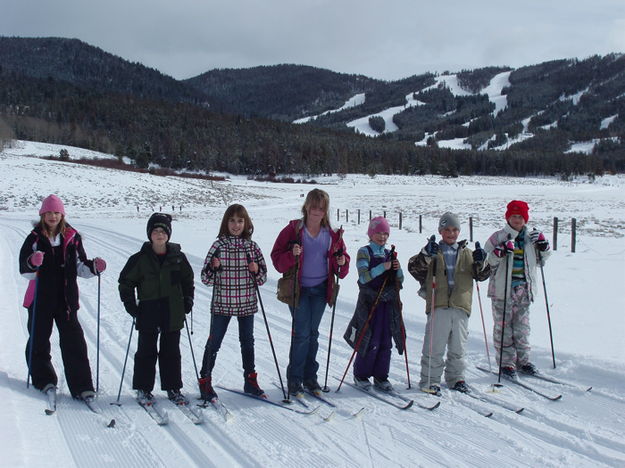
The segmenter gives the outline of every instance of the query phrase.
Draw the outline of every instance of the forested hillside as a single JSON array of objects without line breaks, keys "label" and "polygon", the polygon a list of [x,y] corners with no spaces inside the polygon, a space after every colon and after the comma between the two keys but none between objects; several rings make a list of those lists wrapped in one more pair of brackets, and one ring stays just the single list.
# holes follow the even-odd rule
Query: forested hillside
[{"label": "forested hillside", "polygon": [[[77,40],[53,38],[36,39],[0,37],[0,141],[16,138],[79,146],[132,158],[140,168],[155,164],[166,167],[251,174],[352,172],[456,175],[460,174],[563,175],[625,171],[625,58],[619,56],[593,57],[582,61],[562,60],[516,69],[493,67],[440,75],[430,73],[389,82],[297,65],[283,65],[242,70],[215,70],[186,81],[179,81],[136,63],[132,63]],[[298,118],[309,123],[302,125],[289,123]],[[584,151],[576,151],[577,145],[584,144]]]}]

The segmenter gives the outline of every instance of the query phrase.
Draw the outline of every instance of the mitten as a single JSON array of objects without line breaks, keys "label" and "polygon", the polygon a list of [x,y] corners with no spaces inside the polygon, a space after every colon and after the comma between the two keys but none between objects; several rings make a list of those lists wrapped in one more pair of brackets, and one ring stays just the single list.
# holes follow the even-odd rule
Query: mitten
[{"label": "mitten", "polygon": [[183,300],[184,300],[184,306],[185,314],[186,314],[190,313],[193,307],[194,301],[193,297],[189,296],[185,296]]},{"label": "mitten", "polygon": [[529,235],[532,242],[538,250],[542,251],[546,251],[550,249],[549,243],[542,232],[537,230],[532,230]]},{"label": "mitten", "polygon": [[482,263],[486,260],[487,256],[486,251],[480,247],[479,242],[476,243],[476,248],[473,253],[473,259],[474,263]]},{"label": "mitten", "polygon": [[36,251],[29,257],[28,262],[29,262],[31,266],[36,267],[36,268],[42,265],[44,257],[44,252],[40,251]]},{"label": "mitten", "polygon": [[138,307],[136,303],[132,302],[128,301],[130,302],[124,302],[124,306],[126,310],[127,313],[133,317],[133,318],[137,316],[138,312]]},{"label": "mitten", "polygon": [[512,240],[508,240],[503,242],[496,247],[495,248],[493,252],[497,257],[502,258],[506,256],[509,253],[514,251],[514,243]]},{"label": "mitten", "polygon": [[93,261],[96,274],[98,274],[105,271],[107,266],[107,265],[104,259],[97,257],[96,256]]},{"label": "mitten", "polygon": [[435,237],[433,234],[428,241],[426,245],[422,250],[425,255],[430,257],[435,255],[439,252],[440,248],[438,244],[435,239]]}]

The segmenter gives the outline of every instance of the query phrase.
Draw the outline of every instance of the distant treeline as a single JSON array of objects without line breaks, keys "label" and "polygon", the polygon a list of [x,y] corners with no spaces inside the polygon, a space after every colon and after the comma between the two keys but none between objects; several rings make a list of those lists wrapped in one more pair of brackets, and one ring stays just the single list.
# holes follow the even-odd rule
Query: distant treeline
[{"label": "distant treeline", "polygon": [[[407,109],[394,118],[401,130],[375,138],[362,136],[345,127],[345,120],[386,106],[402,104],[409,90],[422,89],[434,83],[434,75],[426,74],[390,83],[299,66],[260,67],[240,73],[232,70],[206,74],[183,83],[138,64],[131,63],[76,40],[0,38],[0,141],[16,138],[82,147],[133,159],[139,168],[147,168],[151,162],[165,168],[210,172],[219,171],[256,176],[301,173],[312,179],[316,174],[335,173],[475,175],[550,175],[599,174],[625,171],[625,99],[618,98],[625,88],[623,80],[612,79],[625,64],[618,56],[581,62],[559,61],[515,70],[510,78],[513,86],[507,90],[509,109],[492,118],[492,105],[485,96],[454,97],[446,88],[436,88],[418,95],[427,105]],[[319,118],[309,125],[294,125],[282,120],[271,120],[261,115],[289,117],[289,107],[300,113],[312,99],[320,110],[341,104],[345,97],[364,89],[368,96],[363,106]],[[528,112],[534,113],[528,128],[537,135],[504,151],[451,150],[438,147],[437,141],[447,138],[467,137],[474,147],[503,144],[522,130],[519,120]],[[557,97],[574,91],[588,81],[569,71],[572,67],[602,82],[576,106]],[[458,78],[467,89],[481,89],[495,74],[507,69],[493,67],[459,74]],[[563,154],[573,137],[584,139],[601,138],[592,155]],[[602,116],[617,115],[608,129],[599,129]],[[435,131],[427,147],[416,146],[414,142]],[[558,119],[558,125],[548,131],[538,128]],[[556,77],[536,86],[537,76]],[[382,128],[381,119],[372,119],[372,125]],[[230,114],[213,111],[217,108],[228,108]],[[319,78],[317,87],[305,84]],[[543,106],[556,102],[546,112]],[[237,87],[230,83],[239,79]],[[252,95],[245,93],[252,86]]]}]

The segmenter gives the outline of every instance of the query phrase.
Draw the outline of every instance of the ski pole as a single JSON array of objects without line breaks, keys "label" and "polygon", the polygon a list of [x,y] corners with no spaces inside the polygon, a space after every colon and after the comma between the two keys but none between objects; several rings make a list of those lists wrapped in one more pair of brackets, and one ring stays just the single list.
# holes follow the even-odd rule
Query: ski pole
[{"label": "ski pole", "polygon": [[36,314],[37,298],[39,278],[38,267],[35,273],[35,279],[34,296],[32,312],[29,342],[28,368],[27,383],[27,389],[30,385],[30,380],[32,367],[32,363],[34,343],[35,324]]},{"label": "ski pole", "polygon": [[543,288],[544,292],[546,309],[548,321],[550,340],[552,356],[553,366],[554,370],[556,367],[555,354],[554,349],[552,329],[551,321],[550,316],[550,310],[548,300],[547,290],[546,285],[544,271],[541,251],[537,249],[539,263],[541,272]]},{"label": "ski pole", "polygon": [[191,354],[197,380],[199,381],[199,375],[198,371],[192,343],[188,325],[186,317],[185,318],[185,327],[187,332]]},{"label": "ski pole", "polygon": [[[378,304],[379,300],[384,289],[388,281],[390,274],[392,270],[388,270],[385,274],[384,280],[381,286],[371,307],[364,325],[354,345],[354,349],[337,388],[335,392],[339,391],[342,385],[351,364],[368,328],[370,322],[374,314]],[[393,245],[390,255],[392,256],[394,252],[394,247]]]},{"label": "ski pole", "polygon": [[[433,351],[433,338],[435,318],[436,290],[436,279],[437,257],[432,257],[432,288],[431,299],[430,312],[429,347],[428,370],[428,382],[426,392],[431,394],[431,359]],[[434,240],[436,236],[432,236],[430,240]]]},{"label": "ski pole", "polygon": [[[326,369],[324,382],[324,386],[321,390],[326,393],[330,391],[329,387],[327,386],[329,367],[330,361],[333,332],[336,304],[337,296],[335,296],[333,305],[332,309],[330,329],[328,349],[327,356]],[[338,268],[338,272],[336,276],[335,288],[338,292],[339,285],[340,273],[340,265]]]},{"label": "ski pole", "polygon": [[[209,329],[209,335],[206,346],[207,346],[210,341],[210,336],[212,329],[213,317],[213,313],[216,294],[216,289],[218,276],[217,275],[217,270],[215,270],[213,276],[213,285],[211,299],[211,304],[210,311],[211,317]],[[208,265],[212,270],[212,262],[214,258],[220,259],[220,249],[221,248],[217,247]]]},{"label": "ski pole", "polygon": [[[336,293],[333,298],[333,304],[331,318],[330,330],[327,357],[325,377],[324,386],[321,390],[326,393],[330,391],[329,387],[327,385],[332,343],[334,322],[336,306],[336,302],[338,297],[340,274],[341,267],[339,264],[338,269],[336,276],[335,289]],[[334,254],[337,258],[343,255],[343,249],[339,248]],[[342,226],[339,229],[339,243],[342,238],[343,231]]]},{"label": "ski pole", "polygon": [[100,272],[97,273],[98,279],[98,283],[97,306],[97,336],[96,343],[97,343],[96,350],[97,348],[96,357],[96,395],[99,391],[99,365],[100,343],[100,315],[101,293],[101,279]]},{"label": "ski pole", "polygon": [[[295,325],[296,303],[297,286],[297,282],[299,271],[299,255],[295,255],[295,267],[293,279],[292,296],[292,304],[290,307],[292,310],[292,323],[290,344],[289,359],[289,363],[292,357],[291,355],[293,348],[293,341],[295,333]],[[286,398],[283,400],[285,403],[289,403],[292,401],[289,399],[290,393],[289,391]],[[301,245],[297,240],[292,243],[295,245]],[[289,377],[289,369],[287,366],[287,381]],[[288,382],[287,385],[288,388]]]},{"label": "ski pole", "polygon": [[[281,389],[285,400],[289,399],[284,387],[283,380],[281,376],[280,370],[272,338],[261,295],[258,284],[255,279],[252,272],[249,272],[252,281],[255,287],[256,292],[259,302],[270,345],[274,361],[278,375]],[[252,263],[252,259],[249,253],[246,253],[248,264]]]},{"label": "ski pole", "polygon": [[[490,355],[487,336],[485,325],[484,315],[483,310],[480,291],[479,282],[477,279],[477,269],[474,265],[474,275],[476,278],[475,282],[477,290],[478,301],[480,312],[483,329],[483,333],[484,337],[486,352],[489,366],[489,370],[492,372],[491,358]],[[475,246],[476,250],[480,249],[480,243],[476,241]]]},{"label": "ski pole", "polygon": [[[498,374],[498,380],[496,386],[502,386],[501,382],[502,366],[504,338],[505,322],[507,302],[508,285],[509,273],[509,263],[510,253],[506,251],[506,271],[504,291],[503,311],[502,320],[502,325],[500,345],[499,367]],[[507,241],[511,241],[511,234],[508,234]]]},{"label": "ski pole", "polygon": [[120,382],[117,398],[115,402],[110,403],[114,405],[121,406],[120,400],[122,385],[125,373],[126,366],[133,332],[135,326],[136,318],[137,317],[133,317],[132,323],[131,325],[129,338],[123,367]]},{"label": "ski pole", "polygon": [[[395,286],[399,311],[400,319],[400,324],[402,336],[404,354],[408,385],[408,389],[412,388],[411,387],[411,382],[409,370],[408,357],[407,348],[406,341],[407,343],[406,334],[406,330],[403,318],[403,305],[400,298],[400,288],[398,283],[396,282]],[[396,261],[396,252],[392,258]]]}]

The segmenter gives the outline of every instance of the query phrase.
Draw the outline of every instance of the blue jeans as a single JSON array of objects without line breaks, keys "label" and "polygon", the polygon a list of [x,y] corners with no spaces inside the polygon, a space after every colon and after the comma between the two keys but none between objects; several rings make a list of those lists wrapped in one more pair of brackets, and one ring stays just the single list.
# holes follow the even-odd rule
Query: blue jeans
[{"label": "blue jeans", "polygon": [[287,371],[287,380],[292,383],[301,383],[308,380],[316,380],[319,365],[315,358],[318,350],[319,325],[326,306],[326,296],[327,282],[325,281],[320,284],[312,287],[302,287],[300,291],[299,304],[295,309],[289,307],[292,317],[292,338]]},{"label": "blue jeans", "polygon": [[[213,314],[211,322],[209,337],[206,344],[200,374],[201,377],[205,377],[210,376],[215,364],[216,356],[220,348],[232,316]],[[254,337],[254,315],[238,316],[239,338],[241,348],[242,364],[245,375],[255,372]]]}]

